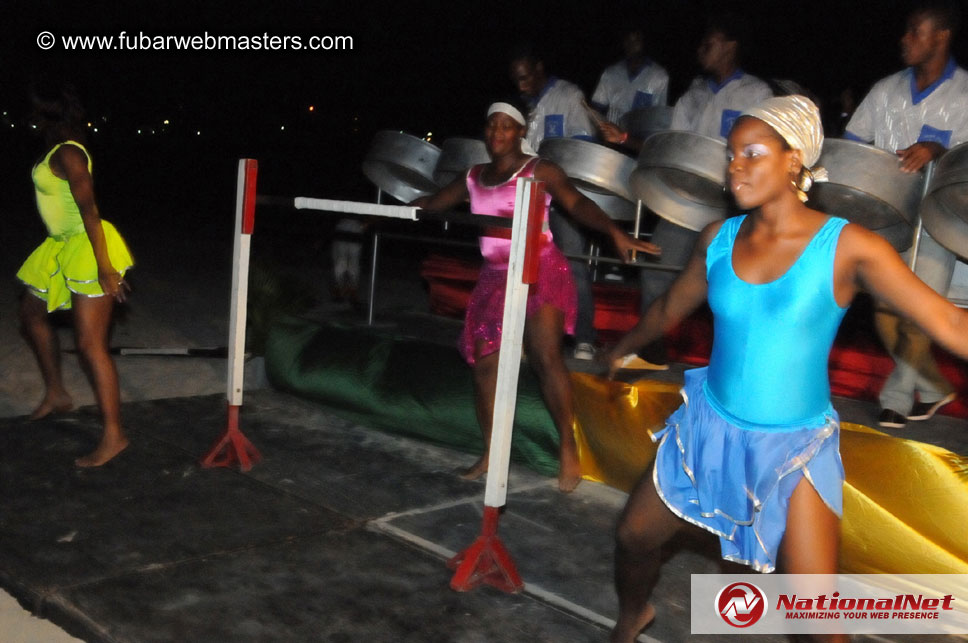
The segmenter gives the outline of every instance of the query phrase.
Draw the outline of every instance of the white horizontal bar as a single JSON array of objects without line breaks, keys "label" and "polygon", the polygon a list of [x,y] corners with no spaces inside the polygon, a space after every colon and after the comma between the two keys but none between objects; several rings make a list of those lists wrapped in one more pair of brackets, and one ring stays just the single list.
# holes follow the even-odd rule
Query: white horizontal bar
[{"label": "white horizontal bar", "polygon": [[413,220],[417,220],[416,212],[419,208],[408,206],[385,205],[361,202],[300,197],[295,197],[293,205],[297,209],[307,209],[377,216]]}]

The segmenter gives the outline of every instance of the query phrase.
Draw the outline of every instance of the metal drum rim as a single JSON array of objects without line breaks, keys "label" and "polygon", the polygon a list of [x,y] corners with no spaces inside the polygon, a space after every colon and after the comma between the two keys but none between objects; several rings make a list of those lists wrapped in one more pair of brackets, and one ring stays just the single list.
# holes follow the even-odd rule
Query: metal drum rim
[{"label": "metal drum rim", "polygon": [[[877,204],[885,216],[875,222],[832,208],[812,190],[811,199],[815,206],[829,213],[844,217],[872,230],[891,228],[901,221],[912,227],[916,219],[924,191],[924,173],[902,173],[899,167],[897,155],[865,142],[848,139],[825,139],[817,165],[828,171],[828,180],[814,183],[814,190],[830,190],[832,196],[839,189],[845,188],[851,192]],[[871,223],[886,222],[890,224],[873,227]]]},{"label": "metal drum rim", "polygon": [[[595,176],[588,175],[576,176],[574,172],[570,175],[566,168],[562,168],[570,179],[592,185],[603,190],[609,195],[618,197],[634,203],[635,199],[628,189],[628,178],[635,167],[635,160],[607,146],[594,142],[571,138],[557,137],[544,140],[538,148],[547,150],[547,146],[564,148],[569,151],[578,150],[586,150],[590,152],[589,156],[593,155],[616,160],[614,164],[620,166],[618,180],[605,184],[596,180]],[[555,159],[548,156],[546,152],[538,156],[554,163],[562,164]],[[627,167],[627,173],[622,169]],[[627,174],[624,178],[621,174]]]},{"label": "metal drum rim", "polygon": [[371,150],[374,146],[374,144],[378,139],[392,137],[398,139],[403,139],[439,153],[441,148],[415,135],[405,132],[397,130],[380,130],[375,133],[371,142]]},{"label": "metal drum rim", "polygon": [[653,133],[643,142],[642,152],[640,152],[639,161],[640,167],[645,159],[644,152],[648,143],[653,142],[660,138],[692,138],[706,141],[713,145],[727,149],[726,143],[722,139],[684,130],[666,130]]},{"label": "metal drum rim", "polygon": [[[838,147],[860,147],[864,148],[893,161],[897,162],[897,156],[891,152],[862,141],[857,141],[852,139],[836,138],[824,138],[824,146],[831,145]],[[823,165],[820,162],[824,154],[825,149],[822,146],[820,156],[818,159],[818,164]]]},{"label": "metal drum rim", "polygon": [[[726,186],[726,173],[728,169],[728,163],[725,154],[727,150],[725,142],[720,139],[686,131],[670,130],[657,132],[648,137],[644,143],[639,156],[636,171],[655,169],[673,169],[690,173],[708,180],[722,186]],[[659,143],[665,146],[672,145],[664,139],[682,138],[700,141],[704,147],[713,147],[722,150],[724,154],[720,162],[707,158],[704,166],[694,162],[689,164],[684,160],[668,159],[665,154],[656,159],[656,154],[648,155],[647,151],[651,152]],[[716,172],[710,171],[709,165],[717,165]]]},{"label": "metal drum rim", "polygon": [[[433,178],[433,172],[440,154],[440,148],[411,134],[396,130],[379,130],[373,137],[370,148],[363,160],[361,169],[364,175],[383,192],[405,203],[419,197],[433,193],[437,188]],[[393,176],[390,167],[402,168],[427,180],[423,186],[416,186]],[[421,163],[404,164],[399,156],[392,156],[387,153],[393,146],[416,158],[410,159]],[[425,159],[419,158],[426,155]]]}]

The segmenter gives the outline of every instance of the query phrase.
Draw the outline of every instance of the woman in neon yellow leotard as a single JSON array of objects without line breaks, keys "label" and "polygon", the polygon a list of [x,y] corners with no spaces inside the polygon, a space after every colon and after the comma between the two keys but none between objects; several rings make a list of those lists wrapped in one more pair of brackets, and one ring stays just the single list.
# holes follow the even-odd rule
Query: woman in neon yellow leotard
[{"label": "woman in neon yellow leotard", "polygon": [[31,417],[36,419],[72,408],[72,400],[63,383],[57,336],[48,319],[48,313],[61,309],[72,309],[78,349],[92,377],[94,390],[102,414],[103,434],[95,450],[75,461],[79,467],[101,466],[127,448],[128,442],[121,425],[118,375],[107,343],[114,301],[123,301],[127,286],[123,275],[134,263],[122,238],[110,223],[101,219],[94,195],[91,158],[83,145],[82,111],[76,97],[69,88],[48,89],[36,88],[31,93],[34,124],[45,140],[46,153],[32,171],[38,209],[50,235],[27,259],[16,275],[28,287],[21,300],[20,317],[24,332],[37,357],[46,388],[45,396]]}]

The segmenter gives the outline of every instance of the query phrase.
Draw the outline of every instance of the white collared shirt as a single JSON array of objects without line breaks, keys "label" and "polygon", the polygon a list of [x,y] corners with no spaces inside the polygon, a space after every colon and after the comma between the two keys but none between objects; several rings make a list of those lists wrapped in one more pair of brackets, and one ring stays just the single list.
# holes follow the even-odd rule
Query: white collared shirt
[{"label": "white collared shirt", "polygon": [[563,137],[579,137],[594,138],[597,132],[582,104],[585,94],[573,83],[552,77],[548,81],[537,101],[528,114],[528,130],[526,138],[534,150],[538,150],[540,143],[544,138]]},{"label": "white collared shirt", "polygon": [[630,78],[626,62],[623,60],[608,67],[604,70],[592,97],[593,105],[606,113],[606,118],[613,123],[618,123],[621,117],[631,110],[655,106],[665,106],[667,102],[669,76],[665,69],[654,62],[648,60],[635,76]]},{"label": "white collared shirt", "polygon": [[869,143],[892,152],[906,148],[918,142],[937,142],[948,148],[968,140],[968,73],[951,59],[942,77],[922,92],[917,92],[912,68],[904,69],[877,82],[860,104],[848,123],[844,137],[850,139]]},{"label": "white collared shirt", "polygon": [[738,69],[734,74],[721,85],[716,85],[714,81],[702,76],[695,78],[686,92],[675,104],[670,129],[690,131],[707,136],[725,139],[735,121],[743,111],[752,107],[774,94],[765,82]]}]

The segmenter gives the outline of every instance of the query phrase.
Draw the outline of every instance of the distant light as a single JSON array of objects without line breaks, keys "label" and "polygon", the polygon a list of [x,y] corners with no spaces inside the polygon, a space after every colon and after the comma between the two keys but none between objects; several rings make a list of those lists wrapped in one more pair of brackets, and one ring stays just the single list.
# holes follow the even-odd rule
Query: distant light
[{"label": "distant light", "polygon": [[138,135],[141,135],[142,134],[142,130],[140,129],[138,129],[137,132]]},{"label": "distant light", "polygon": [[92,122],[88,122],[87,125],[89,128],[94,126]]},{"label": "distant light", "polygon": [[280,130],[285,130],[285,126],[284,125],[280,127]]},{"label": "distant light", "polygon": [[308,109],[309,112],[313,112],[315,111],[315,107],[312,105],[310,105]]},{"label": "distant light", "polygon": [[152,136],[153,135],[156,133],[154,129],[152,129],[151,132]]},{"label": "distant light", "polygon": [[37,129],[37,125],[36,124],[32,124],[31,127],[33,129]]},{"label": "distant light", "polygon": [[96,134],[98,132],[98,128],[94,127],[93,130]]},{"label": "distant light", "polygon": [[196,134],[198,136],[200,136],[201,132],[199,131],[197,131]]},{"label": "distant light", "polygon": [[169,125],[169,120],[167,119],[166,118],[163,122],[164,125]]}]

